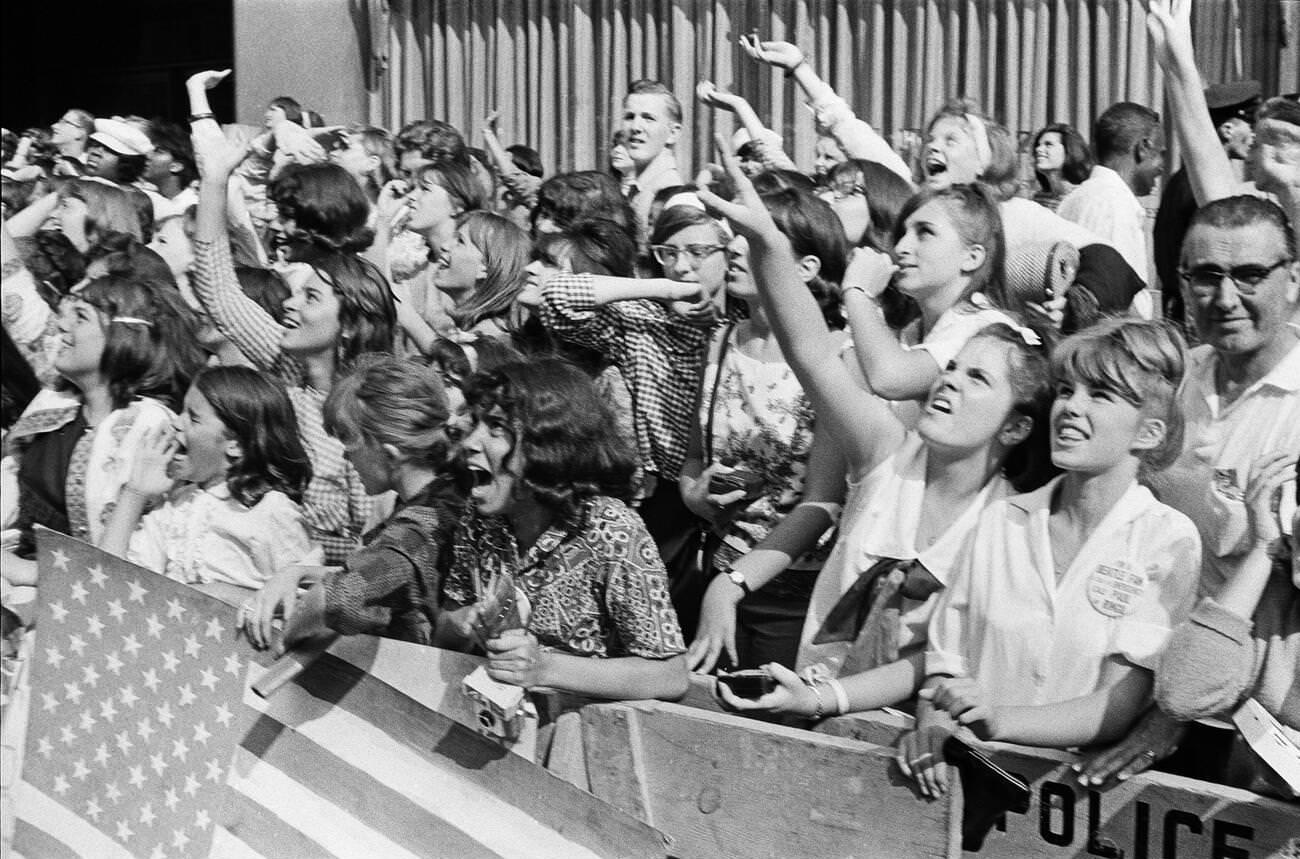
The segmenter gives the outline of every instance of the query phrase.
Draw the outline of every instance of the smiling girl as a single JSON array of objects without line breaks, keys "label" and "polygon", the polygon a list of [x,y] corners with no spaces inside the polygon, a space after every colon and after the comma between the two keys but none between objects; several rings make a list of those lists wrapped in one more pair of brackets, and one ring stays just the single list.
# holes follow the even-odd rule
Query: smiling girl
[{"label": "smiling girl", "polygon": [[1183,422],[1176,395],[1185,369],[1182,337],[1162,323],[1110,319],[1063,341],[1052,360],[1056,394],[1051,411],[1051,461],[1066,473],[1035,492],[1000,500],[985,511],[966,546],[950,587],[941,596],[930,626],[923,705],[918,707],[917,729],[900,743],[900,766],[931,796],[943,793],[942,742],[960,724],[984,739],[1060,749],[1115,740],[1149,704],[1154,668],[1171,629],[1189,614],[1200,567],[1200,540],[1188,517],[1159,502],[1138,481],[1139,472],[1164,468],[1180,452]]},{"label": "smiling girl", "polygon": [[91,541],[99,540],[130,472],[142,438],[157,427],[170,425],[174,418],[171,410],[202,363],[195,341],[194,319],[174,291],[112,276],[94,280],[60,306],[59,327],[61,335],[53,366],[60,373],[63,392],[43,391],[10,431],[7,443],[16,456],[19,488],[17,527],[21,533],[16,557],[6,555],[2,574],[13,583],[29,584],[35,581],[33,526],[37,523]]},{"label": "smiling girl", "polygon": [[227,187],[232,173],[248,152],[229,144],[209,111],[205,90],[220,82],[227,73],[205,72],[190,78],[191,111],[208,116],[193,122],[193,138],[201,179],[195,243],[194,290],[218,329],[240,350],[252,365],[278,378],[285,385],[298,420],[299,433],[312,463],[312,480],[304,494],[304,511],[312,537],[324,547],[327,561],[339,563],[355,545],[371,507],[362,482],[344,458],[342,446],[323,429],[323,402],[337,377],[363,352],[391,352],[396,312],[388,284],[376,268],[357,255],[374,237],[366,225],[369,207],[361,188],[340,166],[325,164],[290,167],[270,186],[279,213],[274,231],[289,260],[304,263],[307,271],[293,283],[282,324],[242,291],[233,265],[226,221]]},{"label": "smiling girl", "polygon": [[[292,564],[320,564],[321,550],[310,542],[298,502],[310,478],[311,466],[298,438],[292,407],[284,390],[251,368],[215,367],[199,372],[186,395],[177,433],[161,427],[143,438],[135,466],[99,544],[101,548],[177,580],[195,584],[226,583],[255,590],[280,569]],[[163,497],[162,507],[146,514],[147,505]]]}]

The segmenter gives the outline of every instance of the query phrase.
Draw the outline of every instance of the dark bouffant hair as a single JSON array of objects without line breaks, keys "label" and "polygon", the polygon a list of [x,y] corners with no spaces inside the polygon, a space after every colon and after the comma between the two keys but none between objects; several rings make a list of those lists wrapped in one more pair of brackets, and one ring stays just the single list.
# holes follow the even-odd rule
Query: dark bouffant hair
[{"label": "dark bouffant hair", "polygon": [[314,246],[318,250],[353,252],[365,250],[373,242],[374,232],[366,225],[371,206],[364,192],[354,178],[337,164],[290,165],[269,185],[268,194],[277,207],[282,218],[294,222],[294,233],[289,237],[292,244]]},{"label": "dark bouffant hair", "polygon": [[514,451],[522,456],[522,482],[541,505],[556,511],[558,523],[573,529],[582,528],[584,503],[598,494],[629,500],[637,461],[634,452],[616,430],[612,414],[588,375],[565,359],[536,356],[527,360],[506,363],[489,372],[476,375],[466,387],[466,399],[479,416],[498,406],[503,410],[514,434]]},{"label": "dark bouffant hair", "polygon": [[284,388],[252,368],[236,366],[205,367],[194,379],[193,385],[204,397],[226,429],[227,435],[240,443],[241,455],[231,463],[227,475],[227,485],[233,498],[247,507],[253,507],[270,491],[277,490],[299,503],[312,475],[311,462],[300,439],[295,412]]},{"label": "dark bouffant hair", "polygon": [[820,262],[819,272],[809,280],[808,287],[816,299],[826,322],[833,329],[843,328],[845,323],[839,298],[839,286],[847,266],[848,246],[840,221],[828,203],[812,194],[788,189],[761,197],[777,225],[789,239],[795,257],[815,256]]}]

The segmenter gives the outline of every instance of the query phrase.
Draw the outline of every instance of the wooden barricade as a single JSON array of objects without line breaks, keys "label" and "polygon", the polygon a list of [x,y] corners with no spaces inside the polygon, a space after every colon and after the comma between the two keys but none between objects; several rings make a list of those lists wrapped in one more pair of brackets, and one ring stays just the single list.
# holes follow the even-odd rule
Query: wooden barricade
[{"label": "wooden barricade", "polygon": [[898,857],[906,859],[959,856],[957,829],[951,821],[960,820],[961,798],[958,789],[945,802],[925,803],[893,767],[892,750],[874,745],[659,701],[588,705],[580,710],[589,788],[595,796],[650,824],[668,836],[670,854],[681,859],[755,859],[759,857]]},{"label": "wooden barricade", "polygon": [[[1031,787],[1031,805],[1026,815],[1010,814],[988,837],[980,854],[1028,859],[1075,857],[1104,857],[1108,859],[1264,859],[1275,854],[1289,839],[1300,838],[1300,805],[1282,802],[1246,791],[1158,772],[1148,771],[1105,791],[1079,786],[1071,766],[1079,757],[1068,753],[996,743],[979,745],[1002,768],[1025,779]],[[879,711],[825,720],[815,730],[836,736],[863,739],[889,746],[909,726],[907,717],[888,712]]]}]

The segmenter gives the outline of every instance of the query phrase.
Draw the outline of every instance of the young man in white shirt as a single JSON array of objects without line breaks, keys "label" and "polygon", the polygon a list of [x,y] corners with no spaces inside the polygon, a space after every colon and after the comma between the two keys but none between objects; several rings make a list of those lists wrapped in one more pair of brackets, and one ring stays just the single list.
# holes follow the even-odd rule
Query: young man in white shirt
[{"label": "young man in white shirt", "polygon": [[648,221],[652,201],[656,193],[663,188],[684,184],[676,160],[674,147],[682,131],[682,112],[680,102],[664,84],[650,80],[638,80],[631,85],[623,103],[621,128],[627,135],[625,146],[633,162],[634,172],[628,200],[636,216],[638,232],[642,239],[649,235],[651,227]]}]

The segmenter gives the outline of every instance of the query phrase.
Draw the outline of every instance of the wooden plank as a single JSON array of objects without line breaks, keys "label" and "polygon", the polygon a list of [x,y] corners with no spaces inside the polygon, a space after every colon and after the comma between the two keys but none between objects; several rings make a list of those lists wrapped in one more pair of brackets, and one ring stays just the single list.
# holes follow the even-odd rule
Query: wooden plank
[{"label": "wooden plank", "polygon": [[911,716],[896,710],[889,709],[857,713],[824,720],[813,729],[818,732],[894,748],[899,737],[912,728],[913,720]]},{"label": "wooden plank", "polygon": [[595,795],[628,812],[649,820],[668,836],[671,855],[685,859],[710,859],[807,856],[832,857],[945,857],[959,855],[957,829],[949,821],[960,819],[960,790],[954,791],[948,802],[929,803],[919,798],[893,767],[892,751],[865,743],[659,702],[589,705],[582,712],[590,787]]}]

